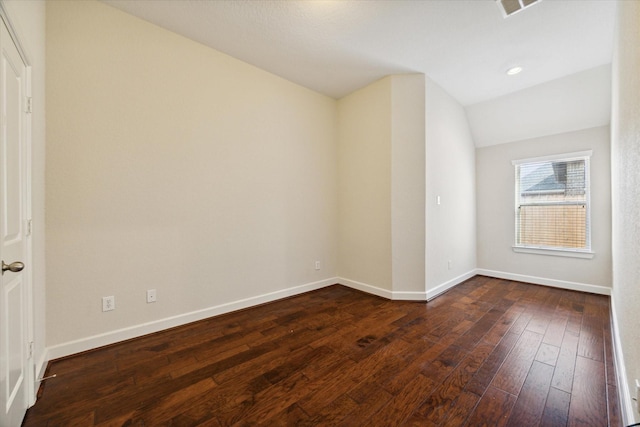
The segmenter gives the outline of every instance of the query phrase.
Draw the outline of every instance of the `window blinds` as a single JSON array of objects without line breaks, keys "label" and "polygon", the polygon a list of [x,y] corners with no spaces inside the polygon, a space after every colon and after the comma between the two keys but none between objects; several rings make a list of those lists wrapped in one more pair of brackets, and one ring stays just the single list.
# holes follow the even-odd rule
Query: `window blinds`
[{"label": "window blinds", "polygon": [[590,250],[589,197],[589,156],[572,157],[514,162],[516,171],[516,246],[528,248],[546,248],[570,250]]}]

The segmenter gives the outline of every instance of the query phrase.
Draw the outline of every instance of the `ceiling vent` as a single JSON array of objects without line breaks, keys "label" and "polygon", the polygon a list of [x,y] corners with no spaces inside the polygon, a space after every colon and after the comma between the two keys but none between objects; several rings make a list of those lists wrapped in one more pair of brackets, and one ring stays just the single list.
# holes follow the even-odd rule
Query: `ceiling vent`
[{"label": "ceiling vent", "polygon": [[499,7],[505,18],[523,10],[528,7],[535,4],[543,0],[496,0]]}]

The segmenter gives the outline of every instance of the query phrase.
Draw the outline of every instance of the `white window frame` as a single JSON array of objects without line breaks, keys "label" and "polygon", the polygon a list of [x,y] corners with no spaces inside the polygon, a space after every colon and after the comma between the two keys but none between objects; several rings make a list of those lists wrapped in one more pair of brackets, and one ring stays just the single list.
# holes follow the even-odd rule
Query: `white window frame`
[{"label": "white window frame", "polygon": [[[590,180],[590,159],[592,155],[592,150],[576,152],[555,155],[515,160],[511,161],[514,168],[514,191],[515,195],[514,204],[514,243],[512,247],[514,252],[523,253],[555,256],[581,258],[591,259],[596,254],[592,251],[591,240],[591,215]],[[538,246],[523,245],[517,243],[518,223],[519,190],[518,177],[516,172],[517,166],[528,163],[534,163],[554,161],[574,161],[577,160],[585,160],[585,180],[586,202],[586,248],[578,248],[580,249]]]}]

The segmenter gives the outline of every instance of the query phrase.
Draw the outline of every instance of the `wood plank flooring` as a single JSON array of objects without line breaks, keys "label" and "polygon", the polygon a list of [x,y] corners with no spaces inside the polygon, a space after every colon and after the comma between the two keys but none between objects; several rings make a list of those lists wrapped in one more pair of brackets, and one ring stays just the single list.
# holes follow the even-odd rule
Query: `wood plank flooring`
[{"label": "wood plank flooring", "polygon": [[220,316],[49,363],[46,375],[58,374],[41,386],[39,400],[27,413],[23,426],[224,426],[233,425],[308,426],[312,425],[377,426],[621,426],[613,359],[608,297],[477,276],[428,303],[390,301],[337,285],[280,301]]}]

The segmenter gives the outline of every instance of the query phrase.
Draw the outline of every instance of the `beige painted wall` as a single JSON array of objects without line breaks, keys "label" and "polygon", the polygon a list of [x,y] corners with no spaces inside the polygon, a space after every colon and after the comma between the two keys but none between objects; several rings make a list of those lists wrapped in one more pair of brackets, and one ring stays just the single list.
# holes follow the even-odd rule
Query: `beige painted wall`
[{"label": "beige painted wall", "polygon": [[424,294],[425,288],[425,135],[425,76],[421,74],[391,75],[391,195],[392,259],[392,280],[395,297],[412,299],[425,298],[414,293]]},{"label": "beige painted wall", "polygon": [[[339,133],[339,227],[338,274],[352,285],[393,299],[424,299],[424,152],[425,140],[424,111],[425,105],[424,92],[425,76],[421,74],[390,75],[338,101]],[[373,288],[362,288],[362,284]]]},{"label": "beige painted wall", "polygon": [[[448,287],[460,277],[469,274],[476,266],[476,246],[475,149],[464,109],[461,105],[434,82],[427,78],[426,83],[426,197],[426,291],[430,294],[429,298]],[[436,200],[440,195],[441,204],[437,205]],[[451,259],[451,269],[447,262]]]},{"label": "beige painted wall", "polygon": [[[599,127],[590,129],[551,136],[481,148],[477,149],[477,186],[478,268],[507,273],[607,287],[611,287],[611,228],[609,127]],[[512,247],[515,241],[514,211],[515,207],[515,171],[511,161],[516,160],[588,150],[593,151],[590,163],[591,173],[591,202],[592,248],[595,253],[594,259],[583,259],[513,252]]]},{"label": "beige painted wall", "polygon": [[338,272],[340,277],[389,291],[393,290],[392,278],[391,207],[391,151],[392,77],[387,77],[341,99],[338,103],[338,129],[339,153],[338,157],[339,183],[338,195],[339,217]]},{"label": "beige painted wall", "polygon": [[640,101],[638,95],[640,91],[640,2],[619,2],[617,29],[613,65],[613,100],[611,129],[613,236],[613,300],[622,353],[617,355],[624,359],[626,375],[619,387],[624,393],[629,411],[625,415],[625,425],[639,421],[637,403],[631,402],[630,397],[635,397],[635,380],[640,378],[640,335],[638,334],[640,297],[640,228],[639,224],[640,196]]},{"label": "beige painted wall", "polygon": [[34,324],[34,341],[35,345],[34,358],[37,370],[43,367],[45,352],[46,323],[45,319],[46,305],[45,266],[45,84],[45,1],[31,1],[5,0],[4,2],[12,24],[28,57],[32,72],[32,94],[33,104],[31,141],[32,145],[32,169],[31,173],[32,187],[32,195],[31,199],[32,209],[33,229],[32,248],[33,254],[32,265]]},{"label": "beige painted wall", "polygon": [[[47,3],[47,199],[47,342],[49,346],[309,283],[336,276],[337,229],[336,101],[97,2],[58,1]],[[115,295],[116,311],[101,313],[101,296]],[[157,303],[145,303],[145,289],[157,288]],[[316,259],[322,262],[322,270],[313,269]]]}]

